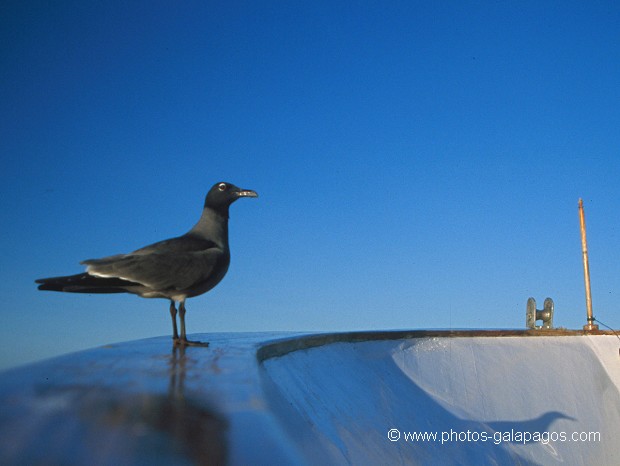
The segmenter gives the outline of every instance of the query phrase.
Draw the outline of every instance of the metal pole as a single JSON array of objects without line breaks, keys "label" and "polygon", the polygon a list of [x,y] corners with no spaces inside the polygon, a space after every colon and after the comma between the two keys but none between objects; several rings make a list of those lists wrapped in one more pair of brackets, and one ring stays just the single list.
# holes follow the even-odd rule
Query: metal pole
[{"label": "metal pole", "polygon": [[594,324],[594,320],[592,308],[592,303],[590,283],[590,279],[588,255],[587,247],[586,230],[585,218],[583,205],[583,201],[580,197],[579,202],[579,209],[580,225],[583,261],[584,277],[586,299],[587,319],[587,324],[582,327],[585,331],[598,330],[598,325]]}]

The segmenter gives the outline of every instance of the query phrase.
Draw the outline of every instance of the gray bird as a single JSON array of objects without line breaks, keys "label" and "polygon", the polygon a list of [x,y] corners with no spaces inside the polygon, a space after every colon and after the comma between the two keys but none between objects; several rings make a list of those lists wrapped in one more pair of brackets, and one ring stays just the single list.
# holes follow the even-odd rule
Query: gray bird
[{"label": "gray bird", "polygon": [[[214,185],[207,194],[202,214],[197,224],[184,235],[155,243],[128,254],[122,254],[96,259],[86,260],[80,263],[86,266],[86,272],[70,276],[47,278],[35,280],[41,290],[81,293],[131,293],[146,298],[165,298],[170,300],[170,313],[173,321],[173,344],[203,346],[209,344],[187,340],[185,322],[185,300],[209,291],[219,283],[227,272],[230,261],[228,234],[229,206],[241,197],[259,197],[255,191],[241,189],[227,182],[219,182]],[[180,337],[177,328],[177,316],[176,302],[180,303],[178,311],[181,328]]]}]

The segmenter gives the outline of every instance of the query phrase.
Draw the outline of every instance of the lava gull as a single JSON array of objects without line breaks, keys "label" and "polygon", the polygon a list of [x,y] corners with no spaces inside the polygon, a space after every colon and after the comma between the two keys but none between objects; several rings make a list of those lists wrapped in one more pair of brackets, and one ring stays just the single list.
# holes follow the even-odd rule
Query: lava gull
[{"label": "lava gull", "polygon": [[[146,298],[165,298],[170,300],[170,310],[173,326],[173,340],[175,345],[207,346],[209,344],[187,340],[185,322],[185,299],[204,294],[217,285],[226,274],[230,261],[228,234],[229,206],[240,197],[259,197],[255,191],[241,189],[227,182],[219,182],[214,185],[207,194],[202,214],[197,224],[184,235],[155,243],[128,254],[122,254],[96,259],[86,260],[80,263],[87,266],[85,273],[68,276],[38,279],[39,290],[45,290],[80,293],[131,293]],[[180,303],[178,309],[181,330],[179,336],[176,317],[177,313],[176,302]]]}]

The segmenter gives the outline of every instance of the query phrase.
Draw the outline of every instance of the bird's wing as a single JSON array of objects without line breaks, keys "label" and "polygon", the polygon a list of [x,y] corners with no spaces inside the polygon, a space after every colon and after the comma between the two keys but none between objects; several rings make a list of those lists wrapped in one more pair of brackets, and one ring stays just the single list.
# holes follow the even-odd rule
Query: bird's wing
[{"label": "bird's wing", "polygon": [[[142,284],[154,290],[184,290],[209,278],[216,268],[225,258],[225,253],[222,249],[215,247],[197,250],[191,247],[182,247],[182,240],[172,248],[163,247],[166,242],[157,243],[130,254],[110,256],[100,259],[92,259],[81,262],[87,266],[87,273],[97,276],[120,278]],[[151,247],[151,251],[146,250]]]},{"label": "bird's wing", "polygon": [[169,253],[195,252],[204,251],[209,249],[218,247],[214,242],[191,234],[187,234],[185,235],[165,240],[149,245],[132,252],[131,254],[139,254],[162,253],[162,252]]}]

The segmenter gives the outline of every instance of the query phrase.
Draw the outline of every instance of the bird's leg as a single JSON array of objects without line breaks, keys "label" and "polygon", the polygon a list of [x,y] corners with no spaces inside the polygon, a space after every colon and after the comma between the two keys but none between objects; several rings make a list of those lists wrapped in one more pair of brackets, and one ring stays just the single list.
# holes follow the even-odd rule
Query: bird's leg
[{"label": "bird's leg", "polygon": [[178,333],[176,317],[177,313],[177,309],[176,309],[174,300],[170,300],[170,314],[172,319],[173,329],[173,340],[174,342],[178,341],[179,337]]},{"label": "bird's leg", "polygon": [[185,316],[186,312],[184,301],[181,301],[179,307],[179,315],[181,327],[181,332],[180,337],[182,341],[187,341],[186,334]]},{"label": "bird's leg", "polygon": [[206,347],[210,344],[207,342],[191,341],[187,339],[186,335],[185,316],[186,312],[185,305],[184,301],[181,301],[179,307],[179,314],[181,329],[180,337],[178,341],[180,345],[195,346],[202,346]]}]

